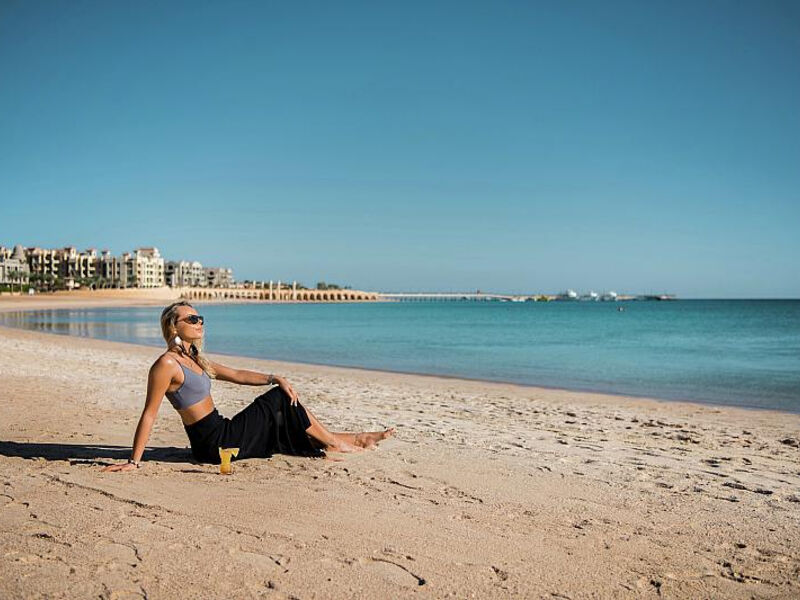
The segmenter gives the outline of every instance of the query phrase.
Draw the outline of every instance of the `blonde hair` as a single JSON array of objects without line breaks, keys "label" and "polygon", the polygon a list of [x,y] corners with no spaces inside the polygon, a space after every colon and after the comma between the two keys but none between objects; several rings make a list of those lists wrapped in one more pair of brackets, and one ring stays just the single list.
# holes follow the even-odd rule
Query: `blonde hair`
[{"label": "blonde hair", "polygon": [[[162,312],[160,322],[163,336],[169,348],[177,346],[182,354],[187,354],[182,344],[175,344],[175,340],[177,333],[178,307],[185,306],[193,308],[191,304],[184,300],[180,300],[166,307]],[[204,371],[211,377],[215,377],[216,374],[210,362],[205,356],[202,351],[203,347],[203,338],[191,344],[189,351],[189,357],[199,364]]]}]

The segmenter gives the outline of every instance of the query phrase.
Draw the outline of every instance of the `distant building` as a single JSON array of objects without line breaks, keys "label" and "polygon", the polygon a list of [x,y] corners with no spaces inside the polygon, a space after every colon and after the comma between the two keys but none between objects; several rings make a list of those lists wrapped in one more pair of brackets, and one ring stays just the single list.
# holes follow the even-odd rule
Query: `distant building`
[{"label": "distant building", "polygon": [[181,287],[185,285],[184,282],[188,269],[188,261],[165,261],[165,282],[168,287]]},{"label": "distant building", "polygon": [[62,280],[67,287],[73,287],[77,285],[79,280],[94,279],[97,275],[98,258],[96,250],[92,248],[80,253],[75,247],[66,247],[59,249],[44,249],[36,247],[31,247],[26,250],[26,262],[32,274],[36,274],[39,279]]},{"label": "distant building", "polygon": [[114,256],[107,250],[103,250],[97,262],[97,273],[106,286],[116,288],[123,288],[128,286],[127,271],[123,258]]},{"label": "distant building", "polygon": [[173,287],[208,287],[208,282],[207,277],[202,264],[197,261],[167,261],[165,264],[165,277],[166,285]]},{"label": "distant building", "polygon": [[148,288],[165,287],[165,263],[157,248],[153,247],[137,248],[133,253],[123,253],[123,258],[127,287]]},{"label": "distant building", "polygon": [[67,247],[61,250],[60,273],[61,277],[74,285],[77,280],[94,278],[96,274],[97,253],[95,249],[91,248],[79,253],[75,247]]},{"label": "distant building", "polygon": [[41,276],[48,276],[54,278],[61,278],[61,258],[62,252],[57,249],[46,249],[35,247],[27,248],[27,260],[31,273],[35,273]]},{"label": "distant building", "polygon": [[28,284],[30,273],[25,251],[21,245],[18,245],[12,250],[0,246],[0,284]]},{"label": "distant building", "polygon": [[94,247],[81,252],[72,246],[56,249],[32,247],[26,249],[19,245],[12,249],[0,246],[0,283],[7,283],[9,279],[14,279],[13,283],[27,283],[32,279],[50,289],[72,288],[82,286],[124,288],[155,288],[167,285],[174,287],[212,287],[221,288],[234,286],[233,269],[221,267],[205,268],[199,261],[165,261],[156,247],[141,247],[114,257],[108,249],[98,252]]},{"label": "distant building", "polygon": [[231,268],[209,267],[204,269],[207,281],[207,287],[216,288],[225,288],[234,286],[233,272]]}]

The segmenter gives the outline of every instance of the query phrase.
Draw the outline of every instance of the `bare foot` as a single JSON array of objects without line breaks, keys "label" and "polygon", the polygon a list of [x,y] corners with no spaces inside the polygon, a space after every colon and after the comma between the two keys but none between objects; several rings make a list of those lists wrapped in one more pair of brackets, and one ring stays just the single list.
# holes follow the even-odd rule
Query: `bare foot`
[{"label": "bare foot", "polygon": [[379,442],[392,436],[395,432],[395,428],[392,427],[380,432],[363,432],[355,434],[355,445],[365,448],[375,448]]},{"label": "bare foot", "polygon": [[326,451],[346,453],[359,452],[365,448],[351,444],[340,437],[338,437],[334,434],[333,436],[334,442],[326,447]]}]

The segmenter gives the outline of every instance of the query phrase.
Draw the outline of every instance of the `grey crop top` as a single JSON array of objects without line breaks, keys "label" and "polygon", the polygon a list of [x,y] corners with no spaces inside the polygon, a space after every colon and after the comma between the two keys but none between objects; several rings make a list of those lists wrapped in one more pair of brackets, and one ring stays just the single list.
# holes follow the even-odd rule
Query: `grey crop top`
[{"label": "grey crop top", "polygon": [[211,383],[210,377],[204,372],[199,375],[183,365],[179,363],[184,373],[184,383],[174,392],[168,392],[165,394],[176,410],[185,409],[201,401],[210,395]]}]

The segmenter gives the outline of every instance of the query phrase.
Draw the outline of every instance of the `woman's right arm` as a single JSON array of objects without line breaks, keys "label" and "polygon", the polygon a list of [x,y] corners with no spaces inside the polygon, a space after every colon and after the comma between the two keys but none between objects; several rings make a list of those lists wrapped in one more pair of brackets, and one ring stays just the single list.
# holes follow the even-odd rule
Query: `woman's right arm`
[{"label": "woman's right arm", "polygon": [[[162,358],[153,364],[149,372],[145,405],[135,432],[131,459],[137,463],[141,460],[143,454],[164,396],[168,389],[172,378],[170,364],[170,359]],[[138,468],[136,464],[130,463],[119,465],[106,466],[102,471],[126,471]]]}]

